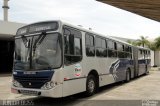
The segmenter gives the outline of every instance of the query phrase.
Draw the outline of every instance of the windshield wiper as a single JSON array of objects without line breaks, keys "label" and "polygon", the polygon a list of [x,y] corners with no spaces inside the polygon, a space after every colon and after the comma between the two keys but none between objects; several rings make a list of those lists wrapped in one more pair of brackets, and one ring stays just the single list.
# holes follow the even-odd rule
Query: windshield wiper
[{"label": "windshield wiper", "polygon": [[29,40],[24,36],[22,36],[22,40],[26,48],[29,48],[30,46],[30,40]]},{"label": "windshield wiper", "polygon": [[46,32],[42,32],[42,33],[35,41],[33,47],[33,51],[37,50],[36,49],[42,42],[46,36]]}]

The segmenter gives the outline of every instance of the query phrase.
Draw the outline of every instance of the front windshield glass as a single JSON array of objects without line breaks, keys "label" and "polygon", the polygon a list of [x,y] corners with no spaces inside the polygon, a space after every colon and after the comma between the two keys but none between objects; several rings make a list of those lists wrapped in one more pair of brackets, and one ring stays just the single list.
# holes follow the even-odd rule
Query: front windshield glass
[{"label": "front windshield glass", "polygon": [[61,66],[62,59],[61,58],[61,45],[60,47],[61,41],[60,43],[61,39],[60,36],[57,32],[56,34],[43,34],[35,36],[27,37],[25,39],[25,43],[23,39],[24,38],[17,38],[15,41],[15,69],[20,70],[41,70],[46,69],[57,68]]}]

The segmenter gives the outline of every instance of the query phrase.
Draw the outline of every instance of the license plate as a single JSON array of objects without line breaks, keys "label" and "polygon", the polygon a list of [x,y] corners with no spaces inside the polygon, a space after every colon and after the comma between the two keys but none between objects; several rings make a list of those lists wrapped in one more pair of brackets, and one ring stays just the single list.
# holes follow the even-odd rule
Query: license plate
[{"label": "license plate", "polygon": [[24,94],[35,95],[39,95],[41,93],[36,91],[23,90],[18,91],[22,94]]},{"label": "license plate", "polygon": [[23,74],[27,74],[28,75],[32,74],[36,74],[36,72],[31,72],[33,71],[29,72],[31,71],[27,71],[23,72]]}]

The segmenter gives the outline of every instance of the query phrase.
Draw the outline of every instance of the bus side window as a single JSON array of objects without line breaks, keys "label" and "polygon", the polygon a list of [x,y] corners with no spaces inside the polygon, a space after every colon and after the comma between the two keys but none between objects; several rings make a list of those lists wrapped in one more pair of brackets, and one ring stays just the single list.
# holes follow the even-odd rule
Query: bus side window
[{"label": "bus side window", "polygon": [[97,36],[96,37],[96,56],[99,57],[107,57],[107,49],[106,40]]},{"label": "bus side window", "polygon": [[102,39],[102,53],[103,57],[107,57],[107,41],[104,39]]},{"label": "bus side window", "polygon": [[65,43],[64,50],[65,55],[66,54],[70,54],[69,44],[69,40],[70,30],[64,29],[64,45]]},{"label": "bus side window", "polygon": [[74,44],[75,48],[74,46],[75,50],[75,55],[81,55],[82,54],[81,51],[82,50],[81,47],[81,39],[80,38],[76,38],[75,36],[74,40]]},{"label": "bus side window", "polygon": [[150,55],[150,51],[148,51],[149,56]]},{"label": "bus side window", "polygon": [[88,56],[95,56],[95,52],[94,41],[94,36],[90,34],[86,33],[85,38],[86,54]]},{"label": "bus side window", "polygon": [[108,40],[108,57],[117,57],[116,53],[117,55],[117,51],[115,50],[116,46],[115,44],[117,43],[112,42],[114,41]]},{"label": "bus side window", "polygon": [[64,27],[64,61],[65,65],[67,65],[75,63],[81,61],[82,57],[82,37],[81,32],[73,29],[72,28]]},{"label": "bus side window", "polygon": [[117,47],[118,57],[121,58],[125,58],[125,54],[126,55],[124,51],[124,45],[120,44],[122,43],[117,43]]},{"label": "bus side window", "polygon": [[114,42],[114,57],[117,57],[117,44],[118,43]]},{"label": "bus side window", "polygon": [[101,57],[102,56],[101,47],[102,45],[101,38],[100,38],[96,36],[96,55],[97,57]]}]

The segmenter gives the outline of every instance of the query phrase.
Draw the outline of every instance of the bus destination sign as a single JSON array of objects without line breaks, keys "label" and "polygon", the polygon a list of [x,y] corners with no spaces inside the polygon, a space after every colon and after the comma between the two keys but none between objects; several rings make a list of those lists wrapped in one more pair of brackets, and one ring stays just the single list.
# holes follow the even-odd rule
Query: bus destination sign
[{"label": "bus destination sign", "polygon": [[41,32],[46,31],[54,31],[58,29],[58,22],[44,22],[42,23],[38,23],[29,25],[21,28],[17,31],[17,35],[21,35],[30,34]]}]

